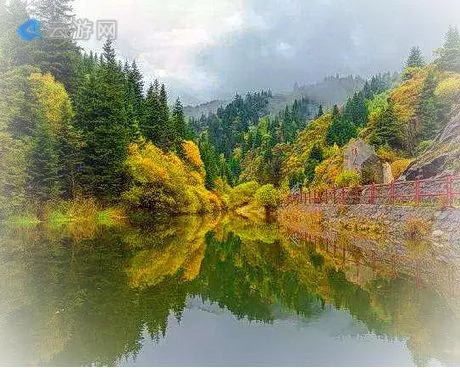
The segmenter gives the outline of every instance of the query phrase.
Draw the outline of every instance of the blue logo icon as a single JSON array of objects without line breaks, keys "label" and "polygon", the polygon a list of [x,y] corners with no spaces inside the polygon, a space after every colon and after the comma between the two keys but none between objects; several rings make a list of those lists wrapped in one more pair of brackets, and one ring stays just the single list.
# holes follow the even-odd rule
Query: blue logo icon
[{"label": "blue logo icon", "polygon": [[28,20],[18,27],[17,31],[20,37],[24,40],[29,41],[35,38],[39,38],[42,39],[43,37],[41,33],[40,32],[40,23],[38,20],[34,19],[30,19]]}]

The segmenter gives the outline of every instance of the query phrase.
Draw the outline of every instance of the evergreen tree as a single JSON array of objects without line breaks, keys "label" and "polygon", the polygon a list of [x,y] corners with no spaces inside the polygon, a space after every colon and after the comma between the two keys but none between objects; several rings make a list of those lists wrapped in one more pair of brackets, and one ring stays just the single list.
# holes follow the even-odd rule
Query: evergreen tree
[{"label": "evergreen tree", "polygon": [[435,63],[443,70],[453,71],[456,72],[460,72],[460,36],[459,32],[457,28],[451,26],[448,31],[445,37],[445,41],[443,47],[437,50],[438,58]]},{"label": "evergreen tree", "polygon": [[140,122],[142,115],[142,105],[144,93],[143,91],[144,85],[142,74],[138,68],[137,63],[133,60],[130,71],[128,75],[128,81],[133,92],[134,96],[134,114],[136,119]]},{"label": "evergreen tree", "polygon": [[28,196],[33,199],[42,202],[48,201],[52,199],[56,199],[60,193],[60,184],[58,156],[56,150],[56,146],[53,137],[52,127],[46,119],[40,119],[37,123],[37,125],[33,139],[29,169]]},{"label": "evergreen tree", "polygon": [[80,189],[78,183],[78,169],[82,166],[83,162],[79,145],[81,137],[72,126],[63,125],[59,130],[56,145],[56,151],[58,159],[59,171],[59,176],[62,184],[62,194],[65,199],[75,198],[78,190]]},{"label": "evergreen tree", "polygon": [[69,25],[71,23],[73,15],[73,8],[72,6],[73,0],[37,0],[32,3],[32,8],[31,10],[32,16],[40,20],[43,30],[48,31],[52,28],[53,24],[65,24]]},{"label": "evergreen tree", "polygon": [[307,161],[305,162],[304,169],[305,184],[310,184],[313,180],[315,176],[315,169],[318,165],[318,164],[322,162],[324,158],[322,148],[316,144],[312,147],[312,148]]},{"label": "evergreen tree", "polygon": [[72,4],[73,0],[35,0],[31,11],[34,17],[40,20],[44,34],[44,38],[39,40],[35,40],[33,49],[30,53],[31,65],[37,65],[43,73],[51,73],[56,79],[64,84],[71,97],[75,96],[78,82],[77,76],[78,64],[81,56],[80,51],[76,44],[71,38],[71,34],[66,38],[49,37],[55,28],[66,25],[70,28],[71,20],[73,16],[72,9]]},{"label": "evergreen tree", "polygon": [[388,145],[392,148],[397,149],[403,148],[403,134],[399,125],[398,126],[397,118],[392,105],[390,101],[388,108],[379,116],[376,122],[375,129],[373,133],[370,138],[370,143],[375,145],[382,146]]},{"label": "evergreen tree", "polygon": [[338,146],[342,146],[346,144],[352,138],[356,136],[356,128],[354,124],[349,120],[343,117],[340,113],[338,109],[337,105],[334,105],[332,113],[332,119],[331,124],[328,129],[326,136],[326,144],[331,145],[337,144]]},{"label": "evergreen tree", "polygon": [[198,144],[200,151],[206,174],[205,179],[205,184],[206,188],[211,189],[215,187],[215,181],[219,176],[219,161],[218,156],[213,146],[210,142],[207,132],[204,132],[200,137]]},{"label": "evergreen tree", "polygon": [[173,124],[174,132],[173,137],[174,135],[174,146],[176,151],[180,151],[182,139],[183,140],[187,138],[187,128],[184,114],[182,105],[178,97],[173,108],[172,115]]},{"label": "evergreen tree", "polygon": [[430,69],[425,80],[420,100],[418,111],[418,115],[420,119],[421,131],[421,140],[429,140],[434,138],[438,132],[439,128],[439,120],[437,115],[438,107],[438,103],[435,94],[436,85],[437,85],[435,73],[433,69]]},{"label": "evergreen tree", "polygon": [[163,132],[163,128],[160,119],[160,108],[158,92],[155,89],[154,85],[152,83],[148,89],[146,97],[143,103],[143,115],[141,123],[141,131],[146,139],[150,140],[155,144],[159,144],[162,142]]},{"label": "evergreen tree", "polygon": [[365,101],[364,93],[362,91],[355,93],[352,97],[348,99],[344,109],[342,118],[348,121],[353,123],[356,127],[360,127],[364,126],[367,122],[368,114],[368,110]]},{"label": "evergreen tree", "polygon": [[317,115],[316,114],[316,118],[318,118],[324,115],[322,104],[321,106],[320,104]]},{"label": "evergreen tree", "polygon": [[406,66],[407,68],[418,67],[422,67],[425,65],[423,57],[420,48],[417,46],[413,46],[410,50],[408,58],[406,62]]},{"label": "evergreen tree", "polygon": [[158,143],[158,145],[167,151],[173,149],[176,141],[176,138],[173,119],[170,119],[169,115],[169,111],[167,95],[166,89],[164,84],[161,84],[158,99],[159,106],[158,107],[158,114],[159,122],[161,125],[161,137]]},{"label": "evergreen tree", "polygon": [[82,132],[85,144],[82,150],[83,164],[81,175],[81,180],[87,192],[93,195],[110,199],[119,195],[123,185],[123,164],[126,157],[131,132],[125,109],[124,80],[116,61],[115,54],[111,41],[107,40],[104,46],[103,58],[104,62],[90,75],[86,78],[83,84],[79,89],[76,102],[76,125]]}]

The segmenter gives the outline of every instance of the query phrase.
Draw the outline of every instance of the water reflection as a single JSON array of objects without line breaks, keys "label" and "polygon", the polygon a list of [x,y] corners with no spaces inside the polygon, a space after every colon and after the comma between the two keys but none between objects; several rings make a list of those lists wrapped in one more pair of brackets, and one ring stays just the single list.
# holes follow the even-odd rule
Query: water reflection
[{"label": "water reflection", "polygon": [[[213,313],[234,316],[225,326],[238,330],[241,336],[251,336],[256,326],[272,326],[275,336],[281,337],[280,321],[289,320],[316,325],[318,331],[333,331],[333,325],[324,322],[332,312],[342,322],[349,318],[360,324],[359,329],[345,329],[340,333],[343,338],[352,338],[356,344],[371,333],[384,341],[399,341],[409,349],[414,363],[422,365],[438,361],[443,364],[460,364],[459,341],[460,316],[455,287],[446,285],[446,270],[438,271],[440,281],[434,277],[435,271],[419,261],[418,273],[411,272],[397,254],[383,251],[370,257],[365,248],[355,246],[345,234],[341,234],[334,240],[317,238],[304,242],[293,241],[273,224],[257,224],[238,218],[217,218],[185,217],[175,219],[173,223],[157,224],[149,228],[94,228],[89,231],[77,228],[45,229],[5,229],[1,230],[0,265],[0,364],[5,365],[115,365],[127,362],[146,361],[146,347],[153,342],[168,341],[168,336],[187,314],[188,320],[211,317],[193,316],[193,311],[213,307]],[[184,327],[177,327],[177,334],[198,341],[205,331],[196,326],[192,333]],[[366,348],[364,343],[353,363],[365,362]],[[284,360],[295,365],[295,354],[301,354],[290,346],[290,359]],[[227,351],[239,350],[227,341]],[[304,339],[315,327],[310,327],[303,332]],[[256,323],[240,326],[238,320]],[[214,362],[202,356],[201,364]]]}]

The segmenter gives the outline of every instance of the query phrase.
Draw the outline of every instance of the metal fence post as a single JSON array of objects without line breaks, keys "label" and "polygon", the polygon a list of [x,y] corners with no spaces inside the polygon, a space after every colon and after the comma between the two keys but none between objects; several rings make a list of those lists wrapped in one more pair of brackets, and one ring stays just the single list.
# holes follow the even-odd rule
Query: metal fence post
[{"label": "metal fence post", "polygon": [[393,180],[390,185],[390,201],[393,206],[395,203],[395,184]]},{"label": "metal fence post", "polygon": [[417,207],[420,203],[420,184],[420,180],[418,179],[416,179],[414,184],[415,186],[415,204]]},{"label": "metal fence post", "polygon": [[375,195],[376,197],[376,188],[375,183],[372,183],[370,193],[370,204],[376,204]]},{"label": "metal fence post", "polygon": [[454,206],[453,205],[454,196],[453,191],[453,177],[449,175],[446,179],[447,191],[447,205],[450,207]]}]

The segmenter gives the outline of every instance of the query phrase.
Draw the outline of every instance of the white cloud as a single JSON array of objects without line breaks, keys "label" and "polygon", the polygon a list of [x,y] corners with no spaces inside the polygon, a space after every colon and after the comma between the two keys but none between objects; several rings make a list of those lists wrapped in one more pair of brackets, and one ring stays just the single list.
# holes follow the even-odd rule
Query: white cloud
[{"label": "white cloud", "polygon": [[[243,1],[236,0],[220,1],[200,0],[191,1],[185,0],[161,1],[137,0],[133,1],[117,0],[76,0],[74,8],[78,18],[87,18],[93,21],[100,19],[114,19],[118,21],[118,37],[116,44],[122,58],[137,59],[148,79],[158,78],[174,88],[177,84],[188,85],[194,89],[204,89],[215,84],[214,78],[196,70],[194,58],[199,49],[217,44],[224,34],[237,31],[245,26]],[[95,36],[89,41],[81,42],[81,46],[87,49],[101,50],[101,42],[95,40]]]},{"label": "white cloud", "polygon": [[[78,18],[87,18],[93,21],[100,19],[114,19],[118,21],[118,37],[116,45],[121,57],[138,61],[147,79],[159,78],[168,85],[168,90],[173,92],[173,98],[177,95],[196,96],[202,99],[215,98],[222,94],[267,88],[278,89],[290,88],[294,82],[313,82],[336,72],[367,74],[399,69],[410,47],[418,44],[427,55],[442,43],[442,35],[450,24],[459,24],[460,0],[444,0],[441,7],[439,0],[386,0],[384,4],[371,1],[351,0],[205,0],[75,0],[75,10]],[[100,50],[101,42],[93,40],[80,44],[87,49]]]}]

